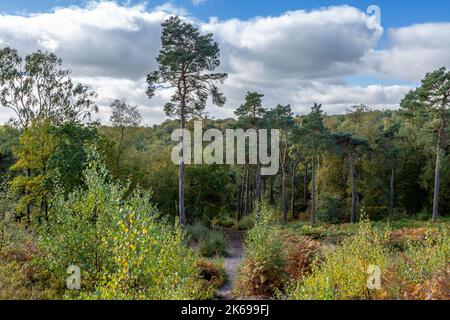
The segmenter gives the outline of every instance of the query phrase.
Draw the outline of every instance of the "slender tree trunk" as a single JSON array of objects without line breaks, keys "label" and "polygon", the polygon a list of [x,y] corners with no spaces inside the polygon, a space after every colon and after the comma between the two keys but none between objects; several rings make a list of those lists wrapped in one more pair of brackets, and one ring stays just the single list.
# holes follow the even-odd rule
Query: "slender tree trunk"
[{"label": "slender tree trunk", "polygon": [[316,223],[316,181],[315,177],[316,165],[316,160],[314,155],[312,162],[312,202],[311,206],[312,216],[312,224],[315,225]]},{"label": "slender tree trunk", "polygon": [[349,160],[350,164],[350,169],[351,189],[351,223],[354,223],[355,221],[355,209],[356,205],[355,200],[355,181],[354,176],[355,178],[354,169],[353,158],[350,156]]},{"label": "slender tree trunk", "polygon": [[247,165],[245,163],[244,168],[240,189],[239,196],[239,207],[237,219],[237,222],[239,222],[242,217],[244,213],[244,204],[245,186],[245,182],[247,169]]},{"label": "slender tree trunk", "polygon": [[185,127],[185,102],[183,101],[181,102],[180,119],[180,130],[181,128],[180,137],[180,142],[183,142],[182,147],[181,154],[181,158],[179,172],[179,212],[180,224],[184,229],[186,225],[185,208],[184,196],[185,192],[185,152],[184,147],[185,143],[183,135]]},{"label": "slender tree trunk", "polygon": [[295,185],[296,173],[296,169],[298,162],[296,161],[294,161],[292,168],[291,187],[291,212],[293,217],[296,218],[297,218],[297,216],[295,212]]},{"label": "slender tree trunk", "polygon": [[392,215],[394,208],[394,194],[395,176],[395,168],[393,165],[391,171],[390,189],[390,212]]},{"label": "slender tree trunk", "polygon": [[122,153],[122,147],[124,136],[124,131],[125,129],[122,125],[121,130],[121,137],[119,143],[117,156],[116,161],[116,177],[119,177],[120,161],[120,160]]},{"label": "slender tree trunk", "polygon": [[433,203],[432,222],[436,222],[438,217],[439,211],[439,202],[440,186],[441,166],[440,159],[441,149],[440,145],[441,141],[441,137],[442,133],[440,131],[439,133],[438,140],[436,148],[436,156],[435,173],[434,190]]},{"label": "slender tree trunk", "polygon": [[[26,206],[26,212],[28,223],[29,224],[31,224],[31,204],[28,202]],[[31,169],[27,168],[26,171],[26,173],[27,177],[31,177]],[[27,195],[30,193],[27,191],[25,191],[26,195]]]},{"label": "slender tree trunk", "polygon": [[256,187],[256,191],[258,206],[258,211],[260,210],[262,198],[262,186],[261,171],[261,167],[259,162],[258,160],[257,170],[256,177],[257,175]]},{"label": "slender tree trunk", "polygon": [[309,162],[305,161],[305,170],[304,177],[303,194],[303,204],[306,209],[307,206],[307,201],[308,183],[308,163]]},{"label": "slender tree trunk", "polygon": [[282,171],[282,195],[283,199],[282,201],[283,209],[283,213],[284,223],[287,224],[288,220],[288,208],[287,203],[286,184],[286,176],[285,167],[283,164]]},{"label": "slender tree trunk", "polygon": [[270,186],[269,185],[270,193],[270,206],[273,207],[274,205],[275,200],[274,199],[273,184],[274,186],[274,176],[270,176],[270,184],[269,182]]},{"label": "slender tree trunk", "polygon": [[249,212],[249,173],[249,166],[250,165],[246,164],[245,179],[244,186],[245,184],[245,192],[243,196],[244,196],[244,215],[247,215]]}]

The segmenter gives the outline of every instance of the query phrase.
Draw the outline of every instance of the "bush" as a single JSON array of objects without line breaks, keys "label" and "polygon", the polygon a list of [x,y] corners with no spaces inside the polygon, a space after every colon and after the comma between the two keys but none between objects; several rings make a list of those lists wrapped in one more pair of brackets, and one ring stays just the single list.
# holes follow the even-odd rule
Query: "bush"
[{"label": "bush", "polygon": [[197,221],[195,224],[188,226],[188,233],[190,237],[190,240],[194,241],[197,245],[197,250],[201,256],[206,257],[223,256],[227,254],[227,242],[223,233],[220,229],[214,229],[210,230],[203,224]]},{"label": "bush", "polygon": [[252,213],[251,215],[246,215],[242,217],[239,221],[237,225],[238,230],[247,230],[251,228],[255,225],[255,219]]},{"label": "bush", "polygon": [[274,294],[284,283],[285,275],[283,271],[284,263],[282,253],[280,249],[282,245],[282,240],[279,235],[280,227],[275,223],[275,219],[269,206],[263,205],[255,224],[248,232],[245,239],[244,256],[244,260],[234,285],[234,294],[240,296],[248,297],[255,296],[269,296]]},{"label": "bush", "polygon": [[51,206],[49,225],[40,229],[40,247],[45,254],[40,263],[56,275],[60,281],[64,282],[66,277],[66,268],[70,265],[78,265],[81,269],[82,291],[72,298],[107,299],[198,299],[207,298],[206,293],[202,291],[196,255],[190,250],[185,241],[185,236],[177,225],[173,226],[159,217],[158,212],[152,204],[148,193],[138,190],[128,195],[128,187],[111,181],[105,167],[96,161],[91,161],[85,173],[86,189],[73,192],[66,198],[61,194],[57,195]]},{"label": "bush", "polygon": [[373,228],[368,220],[362,220],[358,225],[358,229],[355,235],[345,239],[341,245],[333,252],[327,250],[324,254],[323,261],[315,261],[311,275],[301,279],[293,287],[288,290],[288,296],[295,299],[305,300],[329,300],[352,299],[367,299],[372,298],[367,288],[367,270],[370,265],[378,266],[382,269],[386,266],[388,259],[388,252],[383,246],[386,236],[384,232],[378,231]]},{"label": "bush", "polygon": [[235,218],[232,217],[228,215],[221,215],[218,217],[214,217],[212,221],[212,225],[215,226],[220,226],[226,228],[231,228],[235,226]]},{"label": "bush", "polygon": [[187,227],[188,235],[189,235],[191,240],[198,242],[201,239],[208,233],[209,229],[203,224],[199,222],[197,222],[192,225],[190,225]]},{"label": "bush", "polygon": [[222,231],[216,230],[209,230],[200,238],[199,245],[199,250],[200,254],[204,257],[225,256],[227,253],[227,242],[224,235]]}]

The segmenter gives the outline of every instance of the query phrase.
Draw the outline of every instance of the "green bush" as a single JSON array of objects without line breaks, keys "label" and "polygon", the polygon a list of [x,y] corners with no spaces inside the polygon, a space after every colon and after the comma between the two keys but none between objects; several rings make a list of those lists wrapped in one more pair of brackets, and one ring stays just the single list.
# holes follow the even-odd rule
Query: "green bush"
[{"label": "green bush", "polygon": [[282,285],[284,281],[284,262],[281,248],[282,244],[282,240],[280,236],[280,228],[270,207],[264,204],[261,208],[261,210],[257,217],[255,224],[247,233],[245,240],[244,255],[244,260],[235,283],[234,290],[235,295],[247,297],[252,296],[269,296],[274,294]]},{"label": "green bush", "polygon": [[197,222],[193,224],[188,226],[187,228],[188,236],[189,234],[191,240],[198,242],[199,241],[207,234],[209,230],[205,225],[200,222]]},{"label": "green bush", "polygon": [[185,237],[178,226],[173,226],[159,217],[158,212],[152,204],[148,192],[137,190],[127,196],[128,187],[111,181],[105,167],[96,161],[91,161],[85,173],[86,188],[75,191],[66,198],[61,194],[56,196],[50,209],[50,223],[39,230],[40,239],[39,244],[44,254],[40,263],[53,273],[64,283],[66,276],[66,268],[70,265],[77,265],[81,268],[82,291],[71,298],[110,299],[196,299],[207,298],[207,293],[202,292],[196,255],[190,250],[185,241]]},{"label": "green bush", "polygon": [[238,230],[247,230],[252,228],[255,224],[255,219],[253,214],[249,214],[251,215],[246,215],[242,217],[239,221],[237,225]]},{"label": "green bush", "polygon": [[386,240],[386,233],[373,228],[369,220],[362,220],[358,225],[356,234],[345,239],[339,247],[334,251],[325,251],[323,260],[316,260],[311,275],[300,280],[292,287],[288,291],[289,298],[304,300],[324,300],[367,299],[371,298],[367,286],[367,270],[370,265],[379,266],[382,271],[385,267],[388,261],[388,250],[382,245]]},{"label": "green bush", "polygon": [[227,253],[226,246],[227,248],[227,242],[224,235],[222,231],[216,230],[209,230],[200,238],[199,245],[199,253],[204,257],[225,256]]}]

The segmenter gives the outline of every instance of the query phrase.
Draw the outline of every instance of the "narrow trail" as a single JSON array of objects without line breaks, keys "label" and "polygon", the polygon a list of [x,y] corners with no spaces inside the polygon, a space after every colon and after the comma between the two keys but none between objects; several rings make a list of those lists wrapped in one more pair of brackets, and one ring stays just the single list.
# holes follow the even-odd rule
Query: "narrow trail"
[{"label": "narrow trail", "polygon": [[224,267],[227,274],[227,281],[218,291],[216,295],[217,299],[222,300],[231,300],[232,298],[231,291],[233,282],[237,273],[238,268],[242,261],[243,257],[243,246],[244,234],[246,232],[232,229],[225,229],[224,232],[227,238],[228,246],[227,245],[228,256],[224,258]]}]

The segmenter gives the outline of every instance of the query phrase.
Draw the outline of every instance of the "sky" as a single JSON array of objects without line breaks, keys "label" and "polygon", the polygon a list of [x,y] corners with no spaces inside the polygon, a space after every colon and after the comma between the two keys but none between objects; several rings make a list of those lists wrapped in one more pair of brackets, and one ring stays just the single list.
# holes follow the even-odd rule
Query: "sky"
[{"label": "sky", "polygon": [[[227,97],[227,103],[222,109],[208,105],[207,112],[214,118],[232,117],[234,111],[242,102],[247,91],[257,91],[264,94],[263,103],[268,108],[281,104],[291,104],[295,113],[305,114],[315,102],[322,103],[327,114],[341,114],[352,105],[364,103],[375,109],[396,109],[404,94],[420,83],[425,74],[443,66],[450,68],[450,1],[432,0],[425,1],[377,0],[368,1],[278,0],[202,0],[152,1],[126,0],[118,1],[48,0],[33,1],[19,0],[0,0],[0,47],[11,46],[24,56],[38,49],[52,51],[64,60],[63,67],[71,70],[74,81],[89,85],[98,93],[99,112],[95,117],[106,123],[109,117],[109,105],[113,99],[125,99],[131,104],[138,105],[146,125],[160,123],[166,119],[162,106],[170,99],[171,91],[162,89],[151,101],[146,96],[145,76],[157,67],[155,59],[160,49],[160,25],[168,16],[176,14],[193,23],[204,33],[212,32],[221,49],[221,65],[217,71],[229,73],[229,78],[221,88]],[[13,115],[5,108],[0,106],[0,123],[5,122]],[[366,8],[376,4],[380,9],[380,20]]]}]

